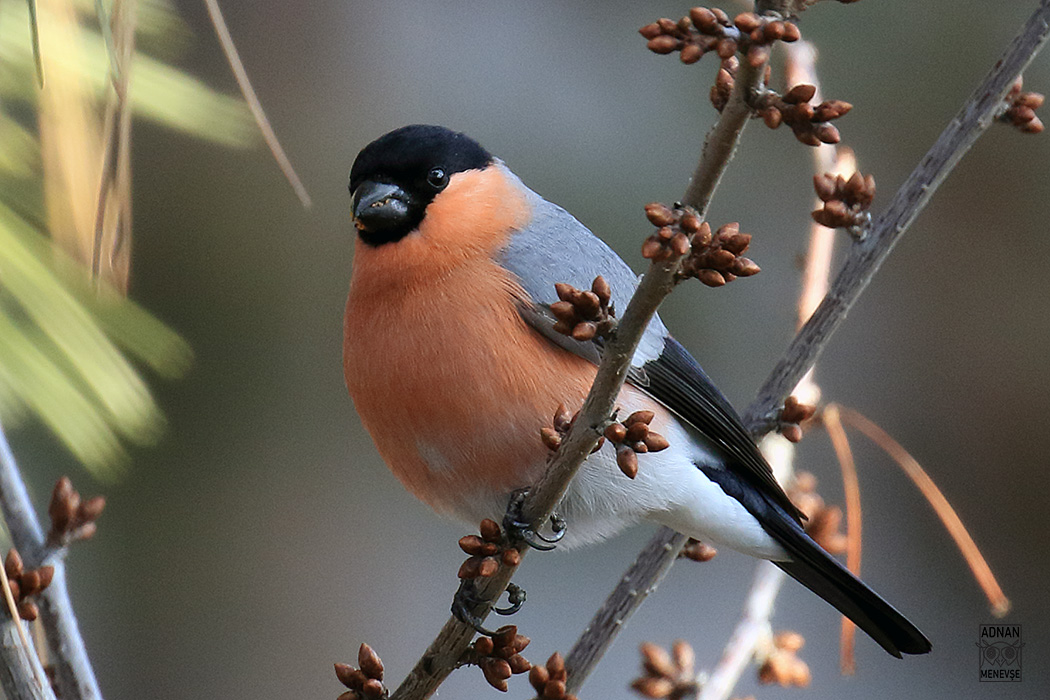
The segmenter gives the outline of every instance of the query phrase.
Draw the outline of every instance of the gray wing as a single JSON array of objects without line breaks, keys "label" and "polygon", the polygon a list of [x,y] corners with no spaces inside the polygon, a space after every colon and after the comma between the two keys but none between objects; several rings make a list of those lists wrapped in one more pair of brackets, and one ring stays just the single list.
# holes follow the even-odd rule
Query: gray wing
[{"label": "gray wing", "polygon": [[[597,364],[601,355],[601,343],[576,341],[553,330],[554,318],[549,311],[550,304],[559,301],[554,288],[556,283],[567,283],[579,289],[589,289],[595,277],[602,275],[611,287],[613,305],[616,314],[623,313],[638,283],[638,279],[628,265],[611,249],[564,209],[549,202],[522,185],[528,195],[533,210],[529,226],[514,233],[499,257],[500,264],[516,276],[533,303],[524,303],[519,310],[530,325],[554,343]],[[634,363],[637,367],[660,354],[668,332],[659,317],[653,317],[635,355]]]},{"label": "gray wing", "polygon": [[[602,347],[600,339],[584,342],[576,341],[553,330],[555,320],[548,307],[558,300],[554,285],[561,281],[586,290],[597,275],[602,275],[611,286],[613,303],[618,313],[624,310],[638,283],[635,274],[620,257],[565,210],[545,200],[522,184],[533,208],[532,218],[526,227],[514,233],[499,257],[500,264],[515,275],[530,298],[522,301],[519,312],[530,325],[552,342],[596,364],[600,363]],[[671,337],[659,317],[653,317],[633,358],[628,380],[675,413],[720,447],[727,458],[726,468],[750,486],[776,503],[798,522],[802,516],[776,481],[768,464],[751,438],[735,410],[686,350]]]}]

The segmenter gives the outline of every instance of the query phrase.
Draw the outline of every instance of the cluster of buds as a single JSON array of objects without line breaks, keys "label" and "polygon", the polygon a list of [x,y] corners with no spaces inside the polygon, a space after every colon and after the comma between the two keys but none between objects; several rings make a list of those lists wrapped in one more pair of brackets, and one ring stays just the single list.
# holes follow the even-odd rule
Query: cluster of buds
[{"label": "cluster of buds", "polygon": [[543,666],[537,665],[533,666],[529,673],[529,681],[539,697],[545,700],[577,700],[575,695],[567,693],[566,688],[567,673],[564,660],[560,653],[555,652]]},{"label": "cluster of buds", "polygon": [[709,225],[705,221],[692,239],[690,255],[683,261],[677,279],[695,278],[709,287],[719,287],[740,277],[749,277],[760,272],[759,266],[750,259],[741,255],[749,248],[752,235],[740,232],[738,223],[734,222],[723,225],[713,235]]},{"label": "cluster of buds", "polygon": [[705,53],[714,52],[723,60],[734,56],[739,51],[744,53],[750,65],[758,67],[768,60],[772,44],[778,40],[789,42],[800,39],[798,27],[775,16],[761,16],[751,12],[740,13],[732,21],[725,12],[717,8],[696,7],[690,10],[689,15],[675,21],[664,18],[643,27],[638,32],[648,40],[648,48],[655,53],[667,55],[678,50],[682,63],[689,64],[697,62]]},{"label": "cluster of buds", "polygon": [[808,517],[803,527],[813,540],[831,554],[843,554],[847,547],[847,538],[841,529],[843,513],[840,507],[826,504],[816,491],[817,479],[812,473],[802,471],[795,474],[791,487],[788,492],[792,502]]},{"label": "cluster of buds", "polygon": [[853,230],[859,230],[871,219],[868,211],[873,201],[876,191],[875,181],[872,174],[865,175],[855,172],[848,180],[842,176],[829,173],[814,176],[814,186],[818,197],[823,203],[822,208],[812,212],[812,217],[817,223],[830,228],[844,227]]},{"label": "cluster of buds", "polygon": [[650,424],[655,415],[652,411],[640,410],[632,413],[624,421],[611,423],[604,429],[604,437],[616,446],[616,461],[621,471],[629,478],[634,479],[638,472],[638,463],[637,454],[660,451],[669,447],[669,443],[665,437],[650,429]]},{"label": "cluster of buds", "polygon": [[829,122],[839,118],[853,109],[850,103],[839,100],[825,100],[816,105],[810,102],[816,94],[816,86],[803,83],[795,86],[782,95],[772,90],[767,90],[755,99],[752,105],[769,128],[776,129],[782,124],[787,124],[800,142],[810,146],[817,146],[823,143],[836,145],[841,139],[838,129]]},{"label": "cluster of buds", "polygon": [[46,589],[54,577],[54,566],[45,565],[35,569],[26,569],[21,558],[15,549],[11,547],[5,559],[4,569],[7,580],[19,617],[24,620],[31,621],[36,619],[39,613],[37,604],[29,598]]},{"label": "cluster of buds", "polygon": [[646,217],[654,226],[658,227],[658,231],[646,239],[642,247],[642,256],[656,262],[677,259],[690,251],[690,240],[701,228],[702,222],[696,211],[676,204],[674,209],[658,202],[652,202],[645,206]]},{"label": "cluster of buds", "polygon": [[517,633],[517,626],[507,625],[498,629],[493,636],[482,636],[475,640],[467,653],[468,662],[479,666],[487,682],[493,687],[503,692],[508,690],[507,680],[513,675],[529,672],[532,666],[520,653],[528,646],[530,639]]},{"label": "cluster of buds", "polygon": [[57,482],[53,490],[48,509],[51,525],[47,540],[51,546],[64,546],[73,541],[90,539],[98,528],[95,522],[105,507],[105,497],[97,496],[83,501],[79,493],[74,489],[68,477],[62,477]]},{"label": "cluster of buds", "polygon": [[643,643],[640,648],[643,665],[643,675],[632,682],[631,687],[643,697],[657,699],[680,700],[697,695],[698,685],[694,670],[695,656],[694,651],[688,643],[682,640],[678,640],[673,643],[670,653],[658,645],[650,643]]},{"label": "cluster of buds", "polygon": [[362,643],[359,650],[358,659],[359,668],[354,668],[348,664],[334,663],[337,679],[349,689],[339,696],[337,700],[378,700],[387,696],[387,691],[383,684],[384,666],[378,655],[369,645]]},{"label": "cluster of buds", "polygon": [[717,555],[717,550],[712,546],[694,538],[690,538],[679,554],[679,558],[684,558],[696,562],[701,563],[709,561]]},{"label": "cluster of buds", "polygon": [[599,276],[593,280],[590,291],[583,291],[565,283],[554,284],[559,301],[550,305],[551,312],[557,320],[553,327],[555,331],[582,342],[591,340],[596,337],[607,337],[616,326],[615,309],[610,305],[611,297],[611,288],[603,277]]},{"label": "cluster of buds", "polygon": [[[544,445],[552,452],[556,451],[574,423],[579,412],[571,415],[564,404],[559,404],[553,419],[553,427],[548,426],[541,429],[541,439]],[[591,453],[597,452],[604,445],[604,437],[598,440]]]},{"label": "cluster of buds", "polygon": [[801,441],[803,434],[800,424],[813,417],[816,411],[815,406],[800,403],[796,397],[790,396],[786,399],[779,416],[778,425],[779,432],[788,440],[793,443],[797,443]]},{"label": "cluster of buds", "polygon": [[521,560],[520,552],[513,547],[504,546],[505,541],[500,526],[493,519],[483,519],[479,526],[480,535],[466,535],[457,542],[462,551],[470,556],[461,566],[458,572],[459,579],[489,578],[497,572],[501,561],[507,566],[517,566]]},{"label": "cluster of buds", "polygon": [[808,665],[797,656],[797,652],[804,646],[805,641],[800,633],[789,631],[783,631],[776,634],[773,639],[773,649],[765,658],[758,671],[758,679],[760,683],[767,684],[775,683],[783,687],[793,686],[800,687],[807,687],[811,681],[811,675]]},{"label": "cluster of buds", "polygon": [[1022,92],[1023,78],[1019,75],[1004,99],[1004,111],[999,117],[999,121],[1013,125],[1024,133],[1039,133],[1043,131],[1044,125],[1035,112],[1044,102],[1044,97],[1041,93],[1029,92]]}]

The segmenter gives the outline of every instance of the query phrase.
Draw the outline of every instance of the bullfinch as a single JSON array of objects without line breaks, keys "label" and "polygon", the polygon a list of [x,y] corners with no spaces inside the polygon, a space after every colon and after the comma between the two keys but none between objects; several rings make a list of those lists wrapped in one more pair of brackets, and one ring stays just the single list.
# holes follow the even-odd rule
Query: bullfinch
[{"label": "bullfinch", "polygon": [[[627,264],[569,213],[533,192],[499,160],[468,136],[438,126],[412,125],[390,132],[364,147],[352,166],[349,183],[357,237],[344,328],[344,373],[355,408],[387,465],[409,491],[436,510],[473,523],[504,515],[510,493],[534,483],[544,470],[549,452],[538,436],[561,404],[579,409],[593,381],[602,351],[602,340],[579,341],[555,331],[550,305],[557,302],[556,282],[587,289],[599,274],[611,284],[613,307],[624,309],[638,282]],[[892,655],[928,653],[932,647],[922,632],[811,539],[802,528],[801,515],[780,486],[737,413],[697,363],[654,316],[633,358],[632,369],[616,401],[623,414],[645,409],[655,414],[651,427],[669,440],[670,448],[642,456],[636,479],[627,478],[617,466],[613,445],[606,445],[586,459],[558,508],[569,528],[563,542],[568,546],[600,540],[639,520],[654,521],[692,537],[771,561],[843,613]]]}]

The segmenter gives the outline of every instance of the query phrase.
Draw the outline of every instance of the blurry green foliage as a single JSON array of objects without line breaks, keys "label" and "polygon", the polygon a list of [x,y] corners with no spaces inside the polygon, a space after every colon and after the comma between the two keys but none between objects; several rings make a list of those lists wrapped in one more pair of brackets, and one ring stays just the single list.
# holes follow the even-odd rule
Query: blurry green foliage
[{"label": "blurry green foliage", "polygon": [[[128,460],[122,440],[144,445],[156,439],[163,427],[163,418],[133,362],[144,365],[164,377],[180,376],[190,364],[191,350],[177,334],[134,303],[103,283],[90,280],[88,271],[53,244],[47,233],[41,146],[34,121],[39,96],[29,6],[24,2],[0,2],[0,414],[6,422],[35,414],[96,476],[114,476]],[[250,115],[240,98],[218,93],[169,63],[189,45],[190,33],[167,0],[143,0],[137,5],[136,52],[133,60],[130,105],[136,116],[224,146],[246,147],[257,139]],[[91,89],[101,107],[110,88],[110,59],[95,17],[95,0],[71,0],[80,21],[74,63],[62,64]],[[62,61],[67,57],[50,55],[44,61]],[[37,20],[46,24],[48,15],[40,13]]]}]

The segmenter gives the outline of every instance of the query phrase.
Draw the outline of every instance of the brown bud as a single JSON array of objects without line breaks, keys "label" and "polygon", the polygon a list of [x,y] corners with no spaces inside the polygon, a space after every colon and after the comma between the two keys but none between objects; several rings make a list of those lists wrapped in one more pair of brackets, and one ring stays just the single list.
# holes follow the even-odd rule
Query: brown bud
[{"label": "brown bud", "polygon": [[465,554],[472,555],[480,554],[485,543],[477,535],[467,535],[459,539],[458,545]]},{"label": "brown bud", "polygon": [[739,255],[747,250],[752,239],[752,235],[745,233],[728,233],[723,235],[722,242],[722,248],[734,255]]},{"label": "brown bud", "polygon": [[1042,106],[1044,102],[1044,95],[1033,92],[1019,94],[1016,104],[1024,106],[1034,110]]},{"label": "brown bud", "polygon": [[693,246],[695,251],[699,247],[703,247],[709,245],[712,239],[711,226],[705,221],[701,223],[701,224],[699,229],[693,237]]},{"label": "brown bud", "polygon": [[633,479],[637,476],[638,470],[638,459],[634,451],[625,447],[621,447],[617,452],[617,464],[620,469],[628,478]]},{"label": "brown bud", "polygon": [[517,634],[518,629],[516,625],[504,625],[498,629],[492,638],[496,647],[503,647],[512,643]]},{"label": "brown bud", "polygon": [[702,7],[695,7],[690,10],[689,15],[691,20],[696,28],[702,32],[709,32],[718,28],[718,22],[714,13],[709,9]]},{"label": "brown bud", "polygon": [[29,596],[34,594],[40,590],[41,578],[39,573],[35,570],[26,570],[21,576],[19,581],[23,596]]},{"label": "brown bud", "polygon": [[827,121],[839,118],[849,112],[852,108],[852,104],[841,100],[828,100],[823,102],[816,108],[814,116],[816,121]]},{"label": "brown bud", "polygon": [[648,410],[639,410],[631,413],[623,423],[627,426],[637,423],[643,423],[647,425],[650,424],[655,417],[655,412]]},{"label": "brown bud", "polygon": [[545,685],[549,679],[549,674],[547,669],[545,666],[537,665],[533,665],[529,672],[529,681],[533,688],[538,692],[542,692]]},{"label": "brown bud", "polygon": [[659,54],[668,54],[672,52],[677,48],[678,40],[672,36],[664,35],[660,35],[648,41],[647,46],[650,51]]},{"label": "brown bud", "polygon": [[646,39],[652,39],[662,34],[662,31],[659,25],[655,21],[639,29],[639,33]]},{"label": "brown bud", "polygon": [[688,237],[683,233],[678,233],[671,239],[671,249],[675,255],[680,256],[684,255],[690,250],[690,243]]},{"label": "brown bud", "polygon": [[28,621],[34,621],[38,617],[39,611],[38,606],[32,600],[24,599],[18,604],[17,608],[18,614],[21,619]]},{"label": "brown bud", "polygon": [[668,18],[661,18],[657,20],[657,23],[663,33],[673,33],[677,28],[677,24],[672,20]]},{"label": "brown bud", "polygon": [[803,648],[805,641],[803,636],[797,632],[785,630],[777,633],[774,637],[773,642],[774,646],[780,649],[792,652],[796,652]]},{"label": "brown bud", "polygon": [[513,674],[516,675],[529,672],[532,667],[531,663],[529,661],[519,654],[515,654],[506,660],[509,664]]},{"label": "brown bud", "polygon": [[499,563],[494,557],[485,557],[480,561],[478,569],[478,577],[487,578],[492,576],[499,570]]},{"label": "brown bud", "polygon": [[782,41],[790,43],[791,42],[797,41],[802,37],[798,28],[794,23],[788,22],[784,22],[784,32],[782,38],[781,36]]},{"label": "brown bud", "polygon": [[676,671],[670,655],[666,650],[659,646],[650,642],[646,642],[641,645],[640,650],[643,660],[643,664],[645,668],[650,675],[672,678],[676,675]]},{"label": "brown bud", "polygon": [[731,268],[733,274],[739,277],[748,277],[756,274],[762,270],[758,265],[748,258],[744,257],[737,257],[734,262]]},{"label": "brown bud", "polygon": [[563,700],[566,692],[566,683],[562,680],[552,680],[546,682],[542,695],[546,700]]},{"label": "brown bud", "polygon": [[1020,127],[1021,131],[1025,133],[1035,134],[1040,133],[1044,130],[1043,122],[1037,116],[1032,119]]},{"label": "brown bud", "polygon": [[694,671],[695,661],[695,653],[691,645],[683,640],[678,639],[672,644],[672,653],[676,667],[683,676],[692,676]]},{"label": "brown bud", "polygon": [[9,578],[14,578],[20,576],[24,570],[24,565],[21,557],[15,548],[10,548],[5,559],[4,568],[5,572]]},{"label": "brown bud", "polygon": [[667,678],[653,677],[649,676],[636,679],[632,682],[631,687],[643,697],[655,699],[669,698],[675,687],[673,681]]},{"label": "brown bud", "polygon": [[627,430],[623,424],[619,423],[614,423],[607,426],[603,434],[608,439],[612,442],[618,444],[622,442],[626,436]]},{"label": "brown bud", "polygon": [[602,305],[607,305],[611,298],[611,288],[608,282],[602,276],[598,276],[593,280],[591,289]]},{"label": "brown bud", "polygon": [[653,237],[649,237],[644,241],[641,251],[642,256],[647,259],[654,260],[659,260],[664,253],[664,249],[660,241]]},{"label": "brown bud", "polygon": [[360,689],[360,684],[365,680],[362,673],[359,678],[356,674],[356,669],[345,663],[335,663],[334,667],[337,678],[344,686],[353,689]]},{"label": "brown bud", "polygon": [[61,532],[66,531],[75,514],[79,504],[79,500],[68,477],[62,477],[56,482],[49,505],[49,514],[54,530]]},{"label": "brown bud", "polygon": [[643,440],[649,432],[649,426],[643,422],[638,421],[628,424],[624,442],[633,443]]},{"label": "brown bud", "polygon": [[695,234],[701,227],[702,223],[699,217],[692,213],[686,213],[680,219],[679,226],[682,231],[689,234]]},{"label": "brown bud", "polygon": [[488,519],[483,519],[480,524],[479,530],[482,538],[487,542],[497,543],[501,541],[502,537],[500,527],[494,520]]},{"label": "brown bud", "polygon": [[757,68],[763,65],[769,58],[770,54],[770,50],[768,46],[756,45],[752,45],[747,52],[747,60],[749,65],[753,68]]},{"label": "brown bud", "polygon": [[671,444],[664,436],[654,432],[648,432],[643,440],[649,452],[657,452],[668,448]]},{"label": "brown bud", "polygon": [[793,129],[793,132],[798,141],[809,146],[819,146],[822,142],[811,129],[807,128]]},{"label": "brown bud", "polygon": [[481,559],[477,557],[470,557],[463,562],[458,570],[457,575],[460,579],[473,579],[479,577]]},{"label": "brown bud", "polygon": [[[541,440],[543,443],[549,450],[554,451],[560,447],[562,440],[561,435],[554,429],[550,427],[543,427],[540,432]],[[475,552],[467,552],[471,554]]]},{"label": "brown bud", "polygon": [[782,122],[782,113],[775,107],[769,107],[762,110],[759,113],[767,127],[774,129],[778,128]]},{"label": "brown bud", "polygon": [[521,564],[521,554],[514,548],[503,550],[502,557],[503,565],[510,567],[515,567]]},{"label": "brown bud", "polygon": [[793,86],[783,97],[784,101],[793,104],[808,103],[814,96],[816,92],[816,86],[804,83]]},{"label": "brown bud", "polygon": [[382,682],[380,680],[372,678],[365,681],[362,687],[361,692],[362,696],[370,700],[380,700],[384,694],[384,690]]},{"label": "brown bud", "polygon": [[576,324],[573,329],[571,335],[572,338],[580,342],[586,342],[592,340],[597,334],[597,326],[593,322],[587,321]]},{"label": "brown bud", "polygon": [[703,54],[703,50],[697,44],[687,44],[680,50],[680,61],[684,64],[690,65],[699,61]]},{"label": "brown bud", "polygon": [[797,443],[801,441],[803,434],[802,429],[796,424],[787,424],[782,426],[780,430],[781,434],[789,441],[793,443]]},{"label": "brown bud", "polygon": [[834,198],[836,194],[835,181],[833,177],[829,174],[825,173],[814,176],[814,187],[818,198],[825,202]]},{"label": "brown bud", "polygon": [[725,59],[731,57],[736,53],[738,46],[736,41],[726,38],[719,41],[716,48],[716,51],[720,58]]},{"label": "brown bud", "polygon": [[78,509],[78,517],[83,521],[93,521],[97,519],[104,509],[105,505],[105,498],[102,496],[96,496],[81,503]]},{"label": "brown bud", "polygon": [[383,665],[378,655],[369,645],[362,643],[359,649],[358,660],[358,664],[362,672],[368,677],[373,679],[382,680],[384,669]]},{"label": "brown bud", "polygon": [[724,270],[731,266],[735,260],[735,255],[732,251],[725,249],[716,249],[709,251],[706,257],[707,266],[719,270]]},{"label": "brown bud", "polygon": [[690,540],[682,550],[681,555],[693,561],[702,563],[712,560],[717,554],[717,550],[712,546],[697,540]]},{"label": "brown bud", "polygon": [[548,659],[546,665],[552,680],[564,680],[567,676],[564,659],[559,652],[554,652]]},{"label": "brown bud", "polygon": [[492,654],[495,647],[495,645],[491,637],[485,636],[479,636],[473,643],[474,651],[481,656],[488,656]]},{"label": "brown bud", "polygon": [[766,42],[772,42],[781,39],[785,34],[785,22],[773,20],[767,23],[763,29],[763,37]]},{"label": "brown bud", "polygon": [[745,12],[737,15],[733,21],[736,27],[745,33],[749,33],[761,26],[761,21],[758,15],[752,12]]},{"label": "brown bud", "polygon": [[722,274],[714,270],[706,269],[698,271],[696,276],[699,281],[709,287],[716,287],[723,286],[726,282],[726,281]]}]

